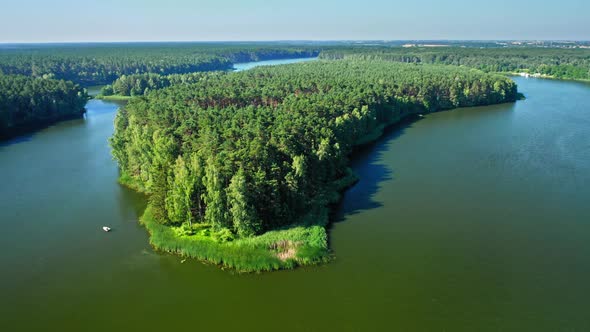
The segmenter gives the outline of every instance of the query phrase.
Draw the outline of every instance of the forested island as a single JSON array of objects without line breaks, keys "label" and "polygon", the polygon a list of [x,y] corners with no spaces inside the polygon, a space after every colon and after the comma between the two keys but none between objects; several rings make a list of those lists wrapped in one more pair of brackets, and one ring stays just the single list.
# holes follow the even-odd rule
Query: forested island
[{"label": "forested island", "polygon": [[114,155],[121,167],[121,182],[149,195],[149,205],[141,220],[150,232],[152,245],[158,249],[212,262],[243,271],[272,270],[320,262],[328,259],[327,225],[329,205],[338,201],[340,192],[357,180],[348,167],[348,157],[354,147],[377,139],[386,127],[414,114],[431,112],[465,106],[473,106],[515,101],[518,95],[515,82],[502,76],[459,67],[406,64],[382,61],[340,60],[261,68],[243,72],[209,76],[192,84],[180,84],[132,99],[118,114],[111,143]]},{"label": "forested island", "polygon": [[85,111],[84,106],[88,100],[88,96],[85,90],[71,82],[40,77],[36,78],[17,75],[0,75],[0,140],[5,139],[40,128],[60,120],[83,116]]}]

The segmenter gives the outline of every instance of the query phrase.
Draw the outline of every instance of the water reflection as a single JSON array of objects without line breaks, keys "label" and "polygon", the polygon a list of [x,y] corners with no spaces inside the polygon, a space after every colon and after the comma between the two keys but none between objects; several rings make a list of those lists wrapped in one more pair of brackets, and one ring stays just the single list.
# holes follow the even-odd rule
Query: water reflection
[{"label": "water reflection", "polygon": [[381,159],[384,152],[390,150],[389,143],[405,134],[407,129],[411,128],[414,122],[420,120],[413,117],[397,125],[387,128],[381,138],[374,142],[359,148],[351,155],[351,167],[359,178],[359,182],[344,193],[341,201],[335,210],[334,222],[342,222],[347,216],[356,214],[363,211],[381,207],[383,203],[374,200],[374,196],[379,190],[381,183],[393,179],[394,171],[390,166],[382,162]]}]

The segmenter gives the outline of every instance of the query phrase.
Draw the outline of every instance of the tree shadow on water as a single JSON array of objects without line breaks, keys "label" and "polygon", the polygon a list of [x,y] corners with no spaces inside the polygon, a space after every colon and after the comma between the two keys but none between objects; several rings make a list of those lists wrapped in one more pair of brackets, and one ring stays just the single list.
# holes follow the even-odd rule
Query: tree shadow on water
[{"label": "tree shadow on water", "polygon": [[381,158],[385,152],[389,149],[389,144],[395,139],[403,135],[407,129],[411,127],[413,123],[420,120],[412,117],[396,125],[387,128],[382,136],[376,141],[361,147],[354,151],[350,157],[351,161],[350,166],[358,177],[359,181],[355,185],[344,192],[339,203],[335,205],[332,211],[329,228],[335,223],[344,221],[347,217],[364,211],[381,207],[383,204],[374,200],[374,196],[379,190],[381,183],[393,179],[394,170],[387,165],[381,162]]},{"label": "tree shadow on water", "polygon": [[0,132],[0,148],[32,141],[36,135],[45,130],[51,128],[68,123],[69,122],[74,123],[74,121],[87,119],[86,118],[85,114],[76,114],[64,116],[58,119],[54,119],[46,121],[41,121],[25,126],[13,128],[4,132]]},{"label": "tree shadow on water", "polygon": [[33,134],[29,134],[27,135],[18,136],[10,138],[9,138],[3,141],[0,141],[0,148],[3,147],[7,147],[13,145],[30,141],[33,139]]}]

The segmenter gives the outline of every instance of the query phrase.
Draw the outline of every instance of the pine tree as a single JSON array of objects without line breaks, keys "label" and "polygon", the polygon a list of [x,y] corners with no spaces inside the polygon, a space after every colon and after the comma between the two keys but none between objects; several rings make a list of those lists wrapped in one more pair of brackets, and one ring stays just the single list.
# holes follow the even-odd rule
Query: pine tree
[{"label": "pine tree", "polygon": [[250,194],[248,190],[244,171],[241,167],[238,172],[233,176],[227,190],[228,204],[233,221],[233,227],[235,232],[241,237],[247,237],[255,235],[260,231],[261,226],[249,198]]}]

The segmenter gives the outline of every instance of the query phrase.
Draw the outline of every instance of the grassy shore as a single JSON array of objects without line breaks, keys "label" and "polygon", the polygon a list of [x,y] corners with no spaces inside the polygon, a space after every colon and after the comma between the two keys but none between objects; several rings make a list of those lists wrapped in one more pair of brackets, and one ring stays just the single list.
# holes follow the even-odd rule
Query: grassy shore
[{"label": "grassy shore", "polygon": [[540,76],[532,76],[536,73],[529,73],[524,71],[522,72],[495,72],[493,73],[498,74],[510,77],[514,76],[521,77],[525,77],[520,74],[525,73],[531,75],[530,78],[548,79],[555,80],[563,81],[582,82],[589,83],[590,81],[589,79],[564,78],[552,76],[553,75],[540,74]]},{"label": "grassy shore", "polygon": [[256,272],[292,268],[298,265],[307,265],[329,260],[327,242],[327,236],[324,226],[297,226],[268,232],[260,236],[225,242],[217,240],[212,236],[200,233],[193,235],[186,235],[180,227],[168,227],[156,222],[149,206],[141,218],[141,222],[147,229],[150,235],[150,244],[158,250],[177,254],[183,257],[193,258],[234,269],[240,272]]},{"label": "grassy shore", "polygon": [[106,96],[102,95],[97,95],[93,97],[96,99],[104,100],[117,101],[128,101],[134,97],[130,96],[114,95],[112,95]]},{"label": "grassy shore", "polygon": [[[324,196],[318,199],[309,213],[296,224],[276,230],[270,231],[256,237],[228,240],[223,238],[223,233],[217,233],[205,225],[195,225],[189,229],[187,225],[176,227],[164,226],[154,218],[149,204],[139,221],[145,226],[150,236],[150,243],[156,250],[176,254],[182,257],[192,258],[233,269],[239,272],[258,272],[292,268],[299,266],[316,264],[330,261],[330,255],[326,227],[329,221],[329,215],[330,205],[339,201],[341,192],[354,184],[359,178],[349,169],[346,176],[334,182]],[[136,190],[143,191],[134,183],[128,177],[122,176],[120,182],[125,185]]]}]

